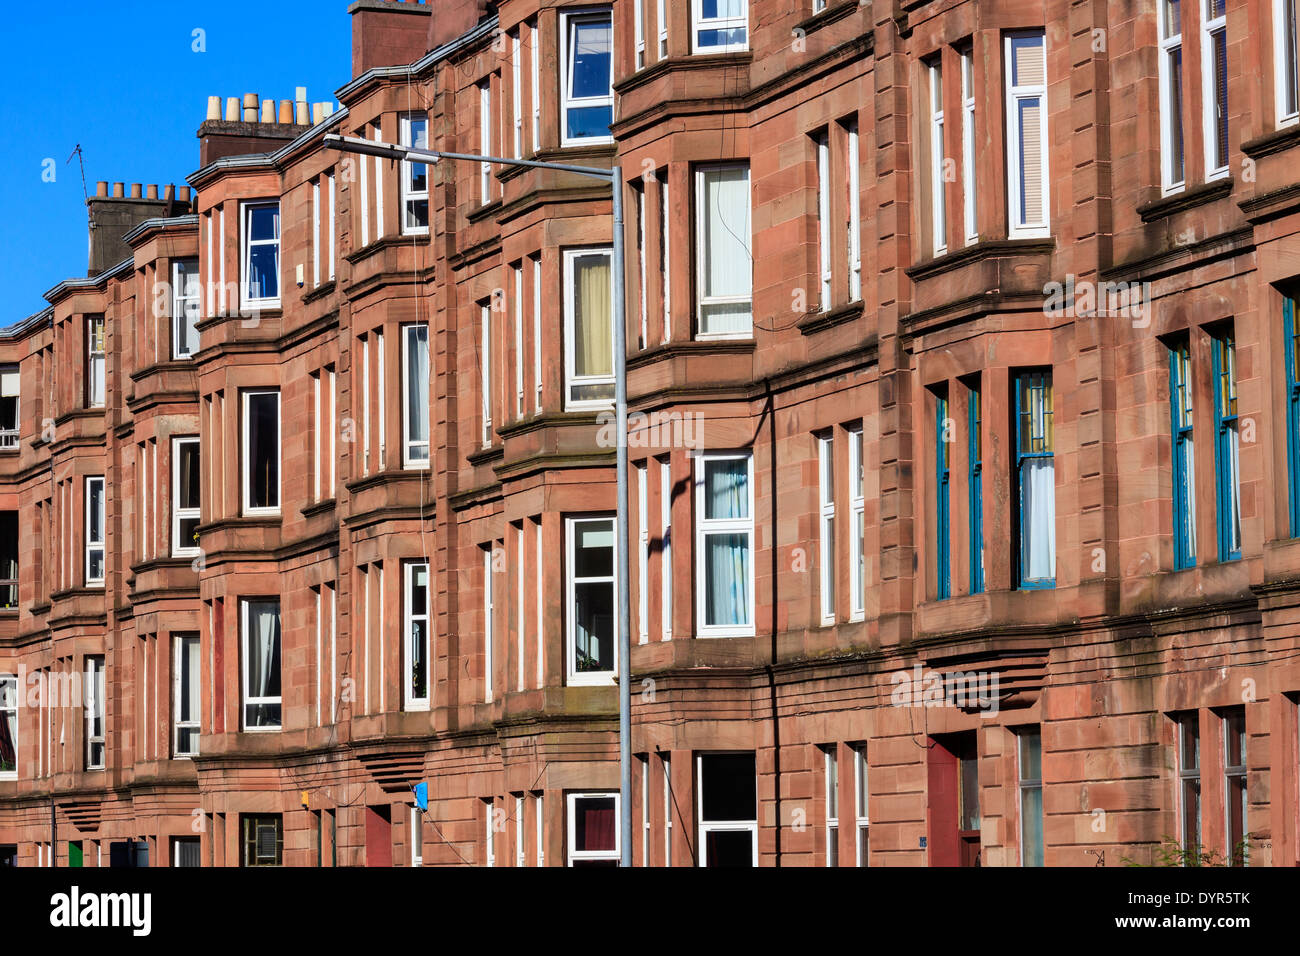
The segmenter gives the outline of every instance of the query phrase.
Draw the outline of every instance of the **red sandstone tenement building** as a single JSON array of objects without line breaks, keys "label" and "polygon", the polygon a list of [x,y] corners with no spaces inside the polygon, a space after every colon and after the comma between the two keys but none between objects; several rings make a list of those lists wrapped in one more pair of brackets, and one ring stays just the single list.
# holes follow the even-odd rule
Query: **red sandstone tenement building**
[{"label": "red sandstone tenement building", "polygon": [[[615,0],[611,3],[355,0],[352,79],[336,93],[340,108],[245,98],[210,105],[189,187],[92,198],[91,274],[50,289],[48,309],[0,333],[0,675],[0,817],[0,861],[26,865],[590,865],[616,860],[617,674],[633,681],[634,860],[652,865],[1086,865],[1153,860],[1177,843],[1264,866],[1300,863],[1300,340],[1291,296],[1300,288],[1300,94],[1293,0],[889,3],[824,0]],[[326,132],[450,150],[622,168],[627,203],[632,660],[615,655],[610,200],[604,187],[568,174],[457,162],[415,167],[329,149]],[[412,784],[428,782],[428,813],[412,811]]]}]

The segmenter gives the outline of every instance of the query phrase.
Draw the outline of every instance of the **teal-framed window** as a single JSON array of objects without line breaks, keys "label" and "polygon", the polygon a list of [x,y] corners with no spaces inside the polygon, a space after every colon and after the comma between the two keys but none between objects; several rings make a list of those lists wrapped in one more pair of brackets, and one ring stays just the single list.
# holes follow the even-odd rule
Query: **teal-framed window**
[{"label": "teal-framed window", "polygon": [[1235,356],[1235,340],[1233,330],[1228,328],[1213,336],[1213,373],[1215,408],[1216,497],[1219,561],[1235,560],[1241,558],[1241,510],[1239,456],[1239,427],[1237,409],[1237,386]]},{"label": "teal-framed window", "polygon": [[1018,498],[1017,553],[1018,587],[1022,589],[1054,588],[1055,581],[1054,420],[1052,374],[1049,369],[1022,372],[1015,378],[1016,400],[1016,461]]},{"label": "teal-framed window", "polygon": [[1175,569],[1192,568],[1196,563],[1196,541],[1192,381],[1188,338],[1170,345],[1170,393],[1173,482],[1172,490]]},{"label": "teal-framed window", "polygon": [[950,597],[951,590],[950,545],[951,541],[950,518],[950,469],[949,436],[951,424],[949,420],[949,407],[946,386],[935,391],[935,419],[934,423],[936,475],[935,519],[936,523],[936,597],[941,600]]},{"label": "teal-framed window", "polygon": [[1288,295],[1283,299],[1284,329],[1284,344],[1286,375],[1287,403],[1287,449],[1288,455],[1290,536],[1300,538],[1300,351],[1300,331],[1296,319],[1296,299]]},{"label": "teal-framed window", "polygon": [[978,380],[968,383],[968,477],[970,544],[970,590],[972,594],[982,593],[984,589],[984,545],[982,516],[982,396]]}]

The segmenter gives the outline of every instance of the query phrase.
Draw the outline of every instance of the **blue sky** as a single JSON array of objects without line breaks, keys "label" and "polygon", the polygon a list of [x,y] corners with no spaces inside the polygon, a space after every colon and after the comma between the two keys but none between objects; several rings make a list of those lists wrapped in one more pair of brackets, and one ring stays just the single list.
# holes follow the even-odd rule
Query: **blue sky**
[{"label": "blue sky", "polygon": [[[234,96],[249,92],[292,100],[295,86],[306,86],[309,103],[334,99],[334,92],[350,79],[350,23],[347,0],[228,0],[203,4],[69,0],[62,3],[9,4],[0,36],[0,159],[0,286],[5,290],[0,327],[6,327],[44,307],[43,293],[66,277],[85,276],[87,264],[86,212],[78,161],[66,162],[79,142],[84,156],[87,188],[93,196],[97,180],[181,185],[198,167],[197,128],[205,117],[208,95]],[[204,53],[193,51],[195,29],[203,30]],[[47,158],[53,160],[54,182],[43,181]]]}]

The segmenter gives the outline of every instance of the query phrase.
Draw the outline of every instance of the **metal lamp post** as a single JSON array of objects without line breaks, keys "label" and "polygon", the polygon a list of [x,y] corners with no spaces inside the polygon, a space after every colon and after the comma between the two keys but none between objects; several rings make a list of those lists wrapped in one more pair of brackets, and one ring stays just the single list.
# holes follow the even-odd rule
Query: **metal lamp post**
[{"label": "metal lamp post", "polygon": [[329,148],[401,161],[433,164],[442,159],[562,171],[600,180],[611,187],[613,226],[612,255],[613,335],[617,458],[616,470],[617,486],[615,561],[616,601],[618,608],[616,666],[619,694],[620,824],[620,866],[632,866],[630,691],[630,607],[628,561],[629,532],[627,508],[628,484],[625,275],[621,167],[604,168],[419,149],[336,134],[326,134],[322,141]]}]

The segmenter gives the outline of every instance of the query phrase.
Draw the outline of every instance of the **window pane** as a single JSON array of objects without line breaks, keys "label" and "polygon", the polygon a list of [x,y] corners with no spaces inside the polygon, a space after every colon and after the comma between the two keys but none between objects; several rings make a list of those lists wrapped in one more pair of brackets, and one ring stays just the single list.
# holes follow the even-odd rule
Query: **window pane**
[{"label": "window pane", "polygon": [[1024,578],[1028,580],[1054,580],[1055,553],[1054,462],[1052,458],[1029,458],[1022,463],[1021,490]]},{"label": "window pane", "polygon": [[1012,85],[1017,86],[1025,86],[1042,85],[1045,81],[1044,36],[1032,36],[1012,37],[1010,41],[1012,66]]},{"label": "window pane", "polygon": [[574,610],[575,671],[579,673],[589,672],[612,671],[614,667],[614,587],[612,582],[586,582],[574,584]]},{"label": "window pane", "polygon": [[701,816],[704,822],[741,822],[755,820],[757,816],[756,775],[755,754],[751,753],[736,753],[705,754],[700,757],[700,768],[702,793]]},{"label": "window pane", "polygon": [[[706,170],[703,175],[702,201],[704,205],[702,220],[705,235],[701,239],[703,247],[703,292],[708,297],[748,297],[752,287],[750,245],[749,170],[742,167],[729,168]],[[749,314],[747,305],[744,314]]]},{"label": "window pane", "polygon": [[612,522],[605,520],[577,522],[574,527],[574,574],[576,578],[613,577],[614,533]]},{"label": "window pane", "polygon": [[579,798],[574,801],[574,815],[575,851],[614,851],[616,844],[616,825],[615,798],[611,796],[599,798]]},{"label": "window pane", "polygon": [[571,97],[608,97],[611,71],[612,47],[612,26],[608,20],[581,20],[571,23],[571,34],[573,71],[571,78]]},{"label": "window pane", "polygon": [[407,416],[408,440],[416,446],[409,449],[409,458],[413,461],[428,461],[429,421],[428,409],[429,405],[428,330],[425,324],[408,328],[406,333],[408,378],[407,387]]},{"label": "window pane", "polygon": [[[605,254],[573,257],[574,373],[580,377],[613,375],[612,299],[610,257]],[[595,397],[613,397],[613,384],[601,387],[609,394]]]},{"label": "window pane", "polygon": [[278,395],[271,393],[257,393],[248,396],[248,433],[247,444],[249,476],[249,506],[256,508],[273,508],[279,506],[279,430]]},{"label": "window pane", "polygon": [[1044,865],[1043,854],[1043,812],[1041,787],[1022,788],[1021,795],[1022,831],[1022,864],[1027,867],[1040,867]]},{"label": "window pane", "polygon": [[707,460],[704,466],[705,485],[704,492],[704,516],[707,520],[735,518],[740,519],[749,518],[748,473],[748,458]]},{"label": "window pane", "polygon": [[753,867],[753,834],[749,831],[729,831],[710,831],[706,833],[708,867]]},{"label": "window pane", "polygon": [[1045,185],[1042,181],[1041,102],[1040,97],[1021,98],[1017,101],[1019,117],[1020,145],[1021,225],[1041,223],[1043,217],[1043,195]]},{"label": "window pane", "polygon": [[750,624],[749,563],[749,539],[747,534],[710,534],[705,536],[705,605],[706,625],[741,626]]},{"label": "window pane", "polygon": [[[255,699],[278,698],[281,693],[281,661],[280,612],[279,603],[274,601],[249,601],[247,605],[247,629],[245,645],[248,696]],[[278,727],[280,723],[280,703],[246,703],[246,727]]]}]

